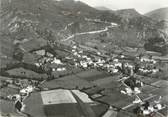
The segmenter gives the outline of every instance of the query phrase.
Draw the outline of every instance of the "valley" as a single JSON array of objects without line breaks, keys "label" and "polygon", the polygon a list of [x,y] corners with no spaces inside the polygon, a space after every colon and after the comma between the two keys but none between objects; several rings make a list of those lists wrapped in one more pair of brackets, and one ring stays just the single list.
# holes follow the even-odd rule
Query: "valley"
[{"label": "valley", "polygon": [[0,18],[1,22],[0,35],[1,45],[0,56],[0,106],[0,115],[4,117],[79,117],[166,117],[168,114],[168,94],[167,90],[168,86],[168,38],[166,20],[159,21],[149,15],[143,15],[139,13],[134,9],[112,10],[107,9],[103,10],[96,9],[80,1],[66,0],[1,0],[1,6]]}]

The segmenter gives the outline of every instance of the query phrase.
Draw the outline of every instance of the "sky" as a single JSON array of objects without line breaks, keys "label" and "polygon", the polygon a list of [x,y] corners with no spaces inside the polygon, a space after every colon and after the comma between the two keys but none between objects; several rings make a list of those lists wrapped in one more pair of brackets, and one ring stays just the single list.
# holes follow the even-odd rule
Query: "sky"
[{"label": "sky", "polygon": [[103,6],[109,8],[113,10],[121,9],[134,8],[140,13],[143,14],[156,9],[164,7],[168,7],[168,0],[79,0],[86,3],[91,6],[95,7],[96,6]]}]

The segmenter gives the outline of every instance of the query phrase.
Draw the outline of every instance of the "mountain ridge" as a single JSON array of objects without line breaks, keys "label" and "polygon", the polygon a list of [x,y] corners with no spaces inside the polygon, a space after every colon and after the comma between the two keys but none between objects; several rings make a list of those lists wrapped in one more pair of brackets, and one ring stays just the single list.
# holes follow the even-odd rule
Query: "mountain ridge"
[{"label": "mountain ridge", "polygon": [[[59,1],[45,0],[5,0],[2,4],[3,8],[1,13],[2,25],[1,32],[7,34],[10,39],[14,41],[18,40],[21,41],[25,39],[29,40],[38,38],[42,38],[48,41],[60,41],[76,33],[81,33],[105,29],[109,25],[112,23],[117,25],[117,27],[111,27],[108,31],[90,35],[85,35],[85,38],[88,38],[87,41],[93,39],[98,41],[103,40],[119,45],[127,45],[138,46],[139,44],[143,45],[149,38],[161,37],[159,36],[163,33],[160,28],[160,25],[156,26],[157,22],[147,17],[140,14],[134,9],[129,9],[113,11],[100,11],[93,8],[84,3],[77,1],[69,1],[63,0]],[[164,36],[165,40],[168,38]],[[90,19],[92,20],[85,20]]]},{"label": "mountain ridge", "polygon": [[105,11],[111,11],[109,10],[113,11],[111,9],[103,6],[97,6],[93,8],[96,8],[94,9]]},{"label": "mountain ridge", "polygon": [[144,14],[146,16],[150,17],[155,20],[159,21],[164,20],[168,21],[168,7],[166,7],[162,8],[156,9]]}]

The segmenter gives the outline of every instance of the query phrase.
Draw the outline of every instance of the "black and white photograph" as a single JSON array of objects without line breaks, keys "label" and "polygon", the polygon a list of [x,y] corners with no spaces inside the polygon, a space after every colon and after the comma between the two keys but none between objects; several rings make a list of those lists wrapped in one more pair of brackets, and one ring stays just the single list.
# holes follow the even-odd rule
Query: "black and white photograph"
[{"label": "black and white photograph", "polygon": [[168,0],[0,0],[0,117],[168,117]]}]

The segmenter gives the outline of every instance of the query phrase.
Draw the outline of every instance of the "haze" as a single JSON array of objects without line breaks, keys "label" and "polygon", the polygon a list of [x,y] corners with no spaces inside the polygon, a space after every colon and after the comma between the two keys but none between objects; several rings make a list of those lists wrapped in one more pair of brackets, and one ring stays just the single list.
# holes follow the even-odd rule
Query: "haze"
[{"label": "haze", "polygon": [[140,13],[143,14],[156,9],[164,7],[168,7],[168,0],[79,0],[86,3],[91,6],[95,7],[99,6],[103,6],[113,10],[121,9],[134,8]]}]

